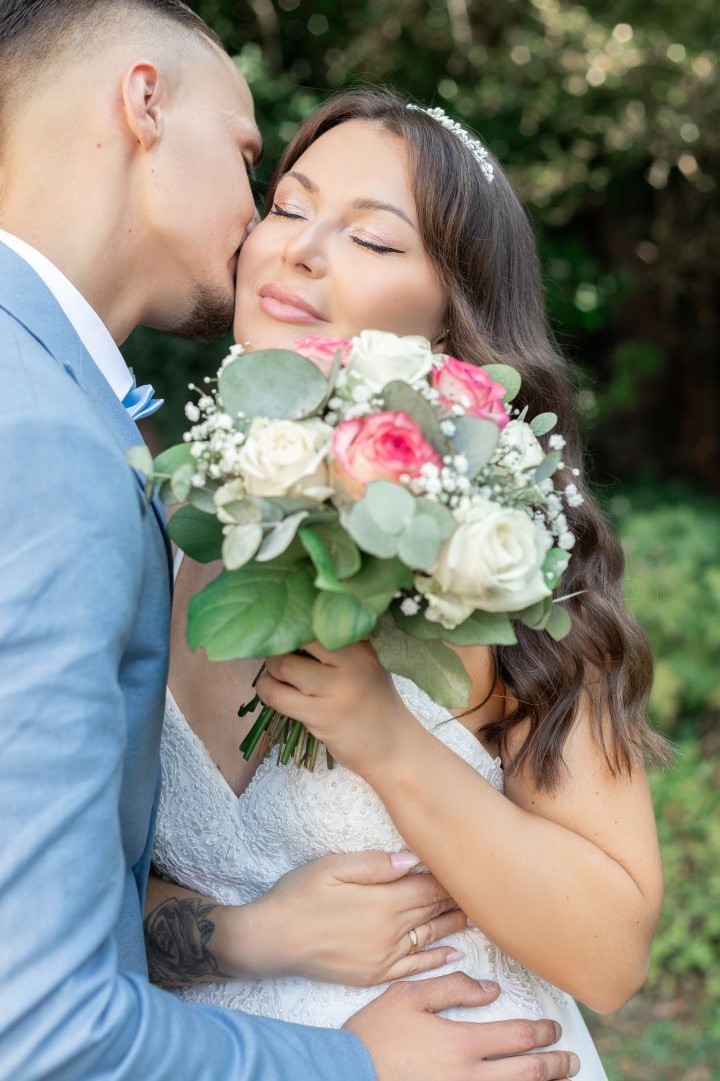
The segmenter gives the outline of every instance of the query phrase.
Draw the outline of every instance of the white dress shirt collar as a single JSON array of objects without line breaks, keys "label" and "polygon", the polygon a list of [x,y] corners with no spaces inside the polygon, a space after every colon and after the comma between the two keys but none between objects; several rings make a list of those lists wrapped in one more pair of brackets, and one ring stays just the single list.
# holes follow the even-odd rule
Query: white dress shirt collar
[{"label": "white dress shirt collar", "polygon": [[12,250],[32,267],[56,299],[88,352],[121,402],[133,385],[133,377],[117,345],[99,316],[76,288],[50,260],[26,242],[0,229],[0,241]]}]

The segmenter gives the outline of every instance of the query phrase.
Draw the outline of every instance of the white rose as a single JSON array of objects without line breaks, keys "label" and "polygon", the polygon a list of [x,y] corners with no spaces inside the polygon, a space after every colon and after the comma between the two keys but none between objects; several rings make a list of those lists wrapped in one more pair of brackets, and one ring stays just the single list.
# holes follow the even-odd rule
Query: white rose
[{"label": "white rose", "polygon": [[401,336],[379,331],[365,330],[353,339],[347,371],[358,376],[371,391],[378,392],[391,381],[396,380],[412,383],[427,376],[432,368],[433,356],[429,342],[421,336]]},{"label": "white rose", "polygon": [[516,612],[533,604],[552,593],[544,580],[542,565],[547,551],[551,545],[551,538],[522,511],[502,507],[484,500],[456,513],[460,524],[441,550],[432,576],[437,588],[431,589],[430,594],[435,594],[434,607],[438,609],[438,596],[442,595],[445,606],[456,602],[462,606],[493,612]]},{"label": "white rose", "polygon": [[519,471],[531,470],[537,467],[545,457],[545,453],[529,425],[522,421],[514,420],[509,422],[501,432],[499,443],[501,449],[510,449],[512,453],[508,458],[508,465]]},{"label": "white rose", "polygon": [[332,431],[329,426],[314,418],[299,422],[256,418],[251,424],[246,440],[239,452],[238,458],[247,495],[260,497],[303,496],[321,501],[330,496],[333,490],[328,483],[328,473],[325,461]]}]

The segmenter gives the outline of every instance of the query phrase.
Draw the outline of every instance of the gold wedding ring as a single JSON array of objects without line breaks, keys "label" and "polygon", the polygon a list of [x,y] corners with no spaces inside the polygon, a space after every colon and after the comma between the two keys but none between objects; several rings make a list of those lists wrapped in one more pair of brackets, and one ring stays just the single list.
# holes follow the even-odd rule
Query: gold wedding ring
[{"label": "gold wedding ring", "polygon": [[410,940],[410,944],[409,955],[413,954],[418,951],[419,942],[417,932],[415,929],[410,929],[407,933]]}]

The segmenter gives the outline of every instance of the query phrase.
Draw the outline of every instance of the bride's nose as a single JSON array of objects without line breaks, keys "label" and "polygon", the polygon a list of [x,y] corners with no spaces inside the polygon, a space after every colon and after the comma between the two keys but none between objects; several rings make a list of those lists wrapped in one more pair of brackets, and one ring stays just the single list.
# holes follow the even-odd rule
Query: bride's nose
[{"label": "bride's nose", "polygon": [[292,235],[286,242],[283,254],[283,261],[298,272],[313,277],[322,277],[327,271],[327,255],[321,229],[316,222],[310,222],[302,225],[294,230]]}]

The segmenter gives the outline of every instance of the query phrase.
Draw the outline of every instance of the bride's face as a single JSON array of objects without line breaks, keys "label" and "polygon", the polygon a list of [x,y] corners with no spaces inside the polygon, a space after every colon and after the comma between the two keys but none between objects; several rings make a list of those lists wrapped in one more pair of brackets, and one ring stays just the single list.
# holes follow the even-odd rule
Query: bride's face
[{"label": "bride's face", "polygon": [[421,243],[404,142],[398,137],[365,121],[351,120],[327,132],[308,148],[278,185],[272,210],[247,239],[239,259],[234,330],[236,340],[256,348],[290,347],[296,339],[309,335],[348,338],[364,329],[421,335],[438,344],[444,328],[445,295],[435,270]]}]

